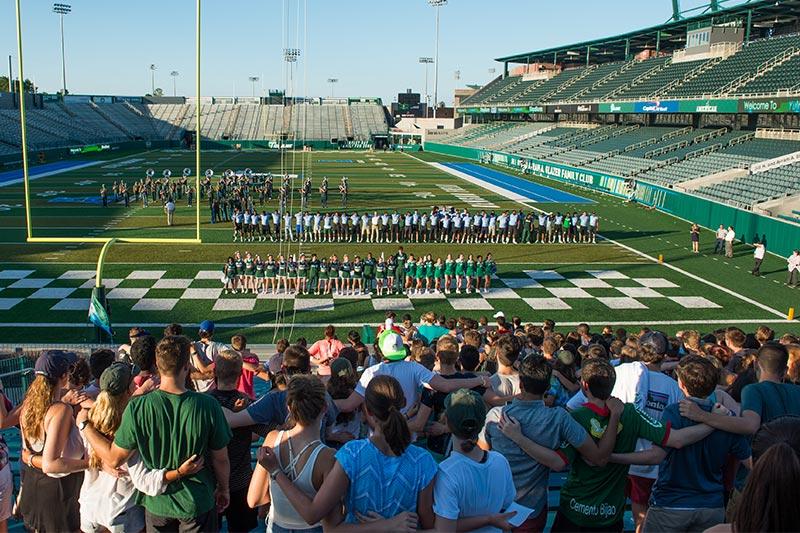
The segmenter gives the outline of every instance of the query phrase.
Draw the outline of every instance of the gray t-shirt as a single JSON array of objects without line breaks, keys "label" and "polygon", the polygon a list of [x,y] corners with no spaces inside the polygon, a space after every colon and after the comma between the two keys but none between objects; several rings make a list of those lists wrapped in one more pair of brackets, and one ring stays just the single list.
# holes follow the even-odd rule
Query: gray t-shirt
[{"label": "gray t-shirt", "polygon": [[497,425],[503,413],[518,420],[521,426],[523,435],[546,448],[557,450],[566,442],[575,447],[582,445],[589,436],[585,429],[562,408],[558,407],[552,408],[545,406],[542,400],[524,401],[515,398],[509,405],[492,408],[487,414],[486,423],[479,438],[491,445],[492,449],[502,454],[508,461],[512,472],[516,493],[515,502],[535,510],[531,517],[537,516],[546,508],[550,469],[531,458],[511,440],[502,434]]},{"label": "gray t-shirt", "polygon": [[491,376],[490,381],[492,389],[500,396],[511,396],[519,394],[521,393],[518,374],[499,374],[497,373]]}]

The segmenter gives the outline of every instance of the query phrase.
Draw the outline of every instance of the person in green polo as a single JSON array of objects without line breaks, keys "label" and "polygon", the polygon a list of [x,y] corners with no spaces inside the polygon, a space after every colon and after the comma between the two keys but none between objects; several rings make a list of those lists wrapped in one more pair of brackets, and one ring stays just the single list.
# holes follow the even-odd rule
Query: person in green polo
[{"label": "person in green polo", "polygon": [[[406,266],[405,264],[408,259],[408,255],[404,251],[403,247],[401,246],[396,254],[393,256],[396,262],[395,275],[395,282],[397,286],[397,293],[401,292],[405,289],[406,283]],[[393,286],[391,290],[395,290]]]},{"label": "person in green polo", "polygon": [[364,289],[366,292],[366,294],[371,294],[373,287],[373,281],[375,278],[376,261],[371,252],[369,252],[366,257],[363,261],[364,265]]}]

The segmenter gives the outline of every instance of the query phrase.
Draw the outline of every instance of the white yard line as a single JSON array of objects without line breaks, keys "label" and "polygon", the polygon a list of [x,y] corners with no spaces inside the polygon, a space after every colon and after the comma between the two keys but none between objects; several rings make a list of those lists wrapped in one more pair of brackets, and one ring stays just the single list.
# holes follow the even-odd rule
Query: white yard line
[{"label": "white yard line", "polygon": [[[786,313],[780,311],[740,294],[735,291],[705,279],[668,263],[661,263],[661,265],[695,280],[705,284],[725,293],[777,316],[785,317]],[[651,261],[651,262],[658,263],[657,259],[645,253],[623,244],[615,240],[604,237],[599,234],[600,237],[622,248]],[[498,187],[498,194],[504,195],[507,198],[520,202],[514,198],[506,191]],[[427,162],[415,157],[409,155],[409,157],[437,168],[435,164]],[[533,206],[528,206],[539,211],[543,211]]]}]

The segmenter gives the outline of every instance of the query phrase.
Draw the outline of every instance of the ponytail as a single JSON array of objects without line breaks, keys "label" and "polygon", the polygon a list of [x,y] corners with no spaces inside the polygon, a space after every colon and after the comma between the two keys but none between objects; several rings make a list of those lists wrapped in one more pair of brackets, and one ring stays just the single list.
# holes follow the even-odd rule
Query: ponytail
[{"label": "ponytail", "polygon": [[461,441],[460,446],[461,450],[466,453],[468,453],[472,451],[476,446],[476,441],[473,439],[466,439]]},{"label": "ponytail", "polygon": [[393,377],[385,375],[375,377],[371,380],[365,392],[365,403],[367,409],[377,421],[382,432],[393,453],[397,456],[402,455],[411,443],[411,435],[406,418],[400,411],[407,402],[398,381]]}]

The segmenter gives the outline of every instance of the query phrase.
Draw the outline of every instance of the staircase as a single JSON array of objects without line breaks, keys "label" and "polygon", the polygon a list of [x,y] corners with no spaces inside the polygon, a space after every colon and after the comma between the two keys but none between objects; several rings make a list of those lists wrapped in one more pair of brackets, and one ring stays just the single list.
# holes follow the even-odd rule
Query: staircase
[{"label": "staircase", "polygon": [[345,122],[345,127],[346,135],[348,139],[354,139],[354,131],[352,117],[351,109],[350,105],[344,105],[345,114],[344,112]]},{"label": "staircase", "polygon": [[[579,75],[573,77],[542,96],[540,99],[541,102],[545,102],[549,100],[549,97],[559,92],[563,89],[568,88],[581,79],[585,77],[597,68],[596,64],[583,69],[583,72]],[[569,99],[571,102],[572,98]]]},{"label": "staircase", "polygon": [[662,63],[638,76],[629,82],[618,87],[603,97],[604,100],[610,100],[614,97],[623,92],[629,88],[634,86],[649,78],[662,69],[666,67],[669,63]]}]

